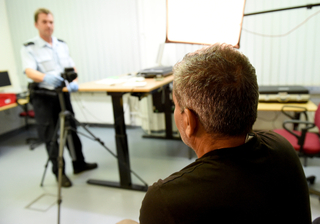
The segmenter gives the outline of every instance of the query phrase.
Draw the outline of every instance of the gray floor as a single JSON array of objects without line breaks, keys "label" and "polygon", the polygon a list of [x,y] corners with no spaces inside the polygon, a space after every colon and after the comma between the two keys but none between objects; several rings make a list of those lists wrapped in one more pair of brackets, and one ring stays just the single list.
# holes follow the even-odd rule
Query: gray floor
[{"label": "gray floor", "polygon": [[[0,172],[1,176],[0,193],[0,223],[6,224],[57,223],[58,208],[57,203],[57,186],[55,178],[51,173],[50,165],[44,181],[44,186],[40,187],[41,178],[44,171],[44,167],[47,157],[45,149],[43,144],[31,152],[25,143],[25,139],[33,134],[27,132],[0,142]],[[116,160],[98,143],[81,136],[87,162],[96,162],[100,165],[98,169],[73,176],[69,153],[65,152],[67,174],[73,182],[73,187],[62,190],[61,216],[60,220],[62,224],[75,223],[79,224],[86,223],[115,223],[123,219],[129,218],[137,221],[139,216],[139,209],[145,193],[143,192],[118,189],[87,184],[87,179],[96,179],[114,181],[119,180]],[[127,129],[131,167],[143,180],[150,184],[182,168],[196,159],[195,154],[190,161],[188,148],[181,141],[168,140],[142,139],[143,131],[139,128]],[[115,152],[114,132],[113,128],[105,128],[91,127],[90,130],[98,137],[102,139],[110,150]],[[317,173],[316,187],[320,190],[320,165],[315,161],[311,160],[305,171],[307,175]],[[313,219],[320,216],[320,203],[318,197],[310,196]],[[142,184],[134,175],[132,179],[134,184]]]}]

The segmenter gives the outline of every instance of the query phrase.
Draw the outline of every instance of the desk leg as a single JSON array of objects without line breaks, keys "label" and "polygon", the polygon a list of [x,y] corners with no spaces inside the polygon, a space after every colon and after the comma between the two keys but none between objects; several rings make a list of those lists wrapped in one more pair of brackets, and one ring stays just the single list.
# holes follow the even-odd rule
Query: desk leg
[{"label": "desk leg", "polygon": [[[300,113],[296,112],[294,112],[294,119],[296,120],[300,120]],[[293,130],[298,130],[298,128],[299,124],[293,124]]]},{"label": "desk leg", "polygon": [[181,138],[179,137],[175,137],[173,136],[172,125],[172,112],[170,94],[170,88],[168,83],[167,85],[162,87],[165,89],[163,89],[165,97],[164,107],[165,123],[165,136],[147,135],[143,135],[143,138],[149,138],[164,139],[181,140]]},{"label": "desk leg", "polygon": [[129,156],[128,146],[127,139],[125,122],[124,118],[123,101],[122,97],[123,93],[110,93],[112,99],[114,118],[115,137],[118,161],[118,165],[120,178],[120,183],[107,181],[95,180],[88,180],[88,184],[93,184],[112,187],[142,191],[147,191],[147,186],[133,185],[131,180],[131,176]]},{"label": "desk leg", "polygon": [[164,110],[165,114],[165,118],[166,134],[166,138],[171,139],[173,138],[172,129],[172,111],[170,99],[170,89],[169,85],[167,85],[164,87],[165,95],[165,104],[164,102],[165,108]]}]

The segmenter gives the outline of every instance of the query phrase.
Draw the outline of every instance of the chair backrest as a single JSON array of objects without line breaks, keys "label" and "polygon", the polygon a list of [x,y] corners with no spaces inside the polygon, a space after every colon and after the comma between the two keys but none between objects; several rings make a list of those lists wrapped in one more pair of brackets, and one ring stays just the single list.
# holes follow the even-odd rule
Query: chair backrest
[{"label": "chair backrest", "polygon": [[315,114],[314,121],[315,124],[318,128],[320,132],[320,104],[319,104]]}]

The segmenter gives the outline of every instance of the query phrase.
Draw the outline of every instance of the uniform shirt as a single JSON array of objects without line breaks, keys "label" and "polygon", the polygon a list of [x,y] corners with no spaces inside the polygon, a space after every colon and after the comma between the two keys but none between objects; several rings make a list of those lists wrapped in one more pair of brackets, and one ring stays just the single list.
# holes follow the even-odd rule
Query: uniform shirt
[{"label": "uniform shirt", "polygon": [[[74,67],[74,63],[72,59],[69,54],[69,50],[67,45],[64,41],[59,40],[55,37],[52,37],[52,46],[41,38],[38,36],[28,41],[24,45],[21,50],[22,66],[24,74],[27,68],[33,69],[45,74],[49,74],[53,75],[60,76],[63,71],[64,73],[64,68],[70,67]],[[40,88],[44,88],[52,90],[54,87],[47,84],[47,83],[42,82],[38,84]]]}]

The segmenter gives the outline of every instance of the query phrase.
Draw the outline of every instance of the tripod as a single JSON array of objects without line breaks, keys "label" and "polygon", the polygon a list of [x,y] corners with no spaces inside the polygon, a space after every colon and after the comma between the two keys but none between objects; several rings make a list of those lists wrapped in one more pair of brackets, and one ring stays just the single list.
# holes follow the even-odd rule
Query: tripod
[{"label": "tripod", "polygon": [[[62,202],[61,193],[62,174],[63,168],[63,154],[64,148],[66,144],[68,138],[68,144],[71,156],[73,160],[76,160],[76,154],[74,150],[71,132],[72,131],[76,132],[85,136],[86,137],[99,142],[109,153],[119,161],[118,156],[105,146],[104,142],[103,142],[92,133],[82,124],[74,118],[73,114],[70,111],[66,110],[65,101],[63,94],[62,87],[56,88],[56,93],[58,94],[60,106],[61,106],[61,111],[59,115],[59,122],[57,122],[54,133],[51,140],[50,145],[49,155],[46,163],[40,186],[43,186],[43,184],[48,164],[50,160],[54,142],[56,142],[59,128],[60,129],[59,144],[58,167],[58,197],[57,201],[58,205],[58,224],[60,223],[61,205]],[[89,135],[89,136],[79,132],[70,125],[72,120],[77,124],[81,126]],[[145,185],[146,189],[149,185],[144,181],[133,171],[130,168],[126,163],[121,163],[122,166],[127,169],[141,181]]]}]

